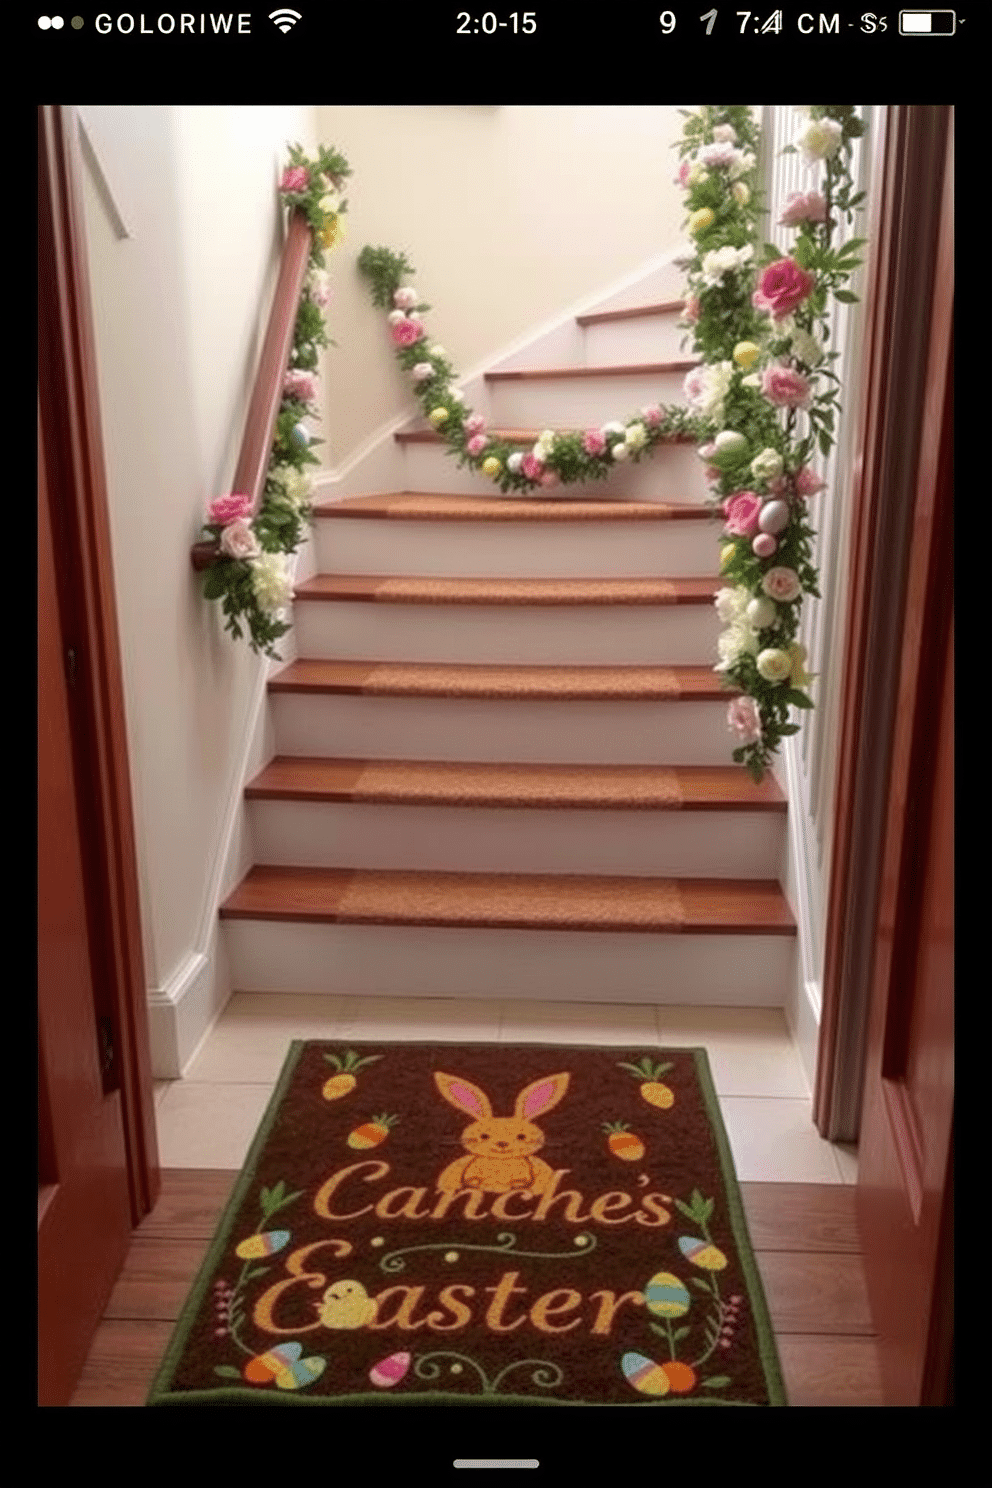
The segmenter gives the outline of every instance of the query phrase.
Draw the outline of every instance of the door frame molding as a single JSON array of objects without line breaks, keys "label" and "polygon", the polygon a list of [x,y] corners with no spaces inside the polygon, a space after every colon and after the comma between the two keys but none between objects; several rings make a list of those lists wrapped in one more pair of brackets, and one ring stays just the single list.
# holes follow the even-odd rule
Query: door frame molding
[{"label": "door frame molding", "polygon": [[73,746],[81,829],[88,859],[84,866],[98,1016],[105,1021],[113,1044],[113,1063],[106,1076],[109,1088],[119,1088],[125,1135],[132,1225],[137,1225],[158,1199],[160,1177],[125,706],[86,245],[82,219],[80,122],[73,107],[39,107],[39,426],[48,478],[47,492],[55,552],[59,613],[63,639],[73,652]]},{"label": "door frame molding", "polygon": [[821,1135],[833,1141],[857,1141],[860,1122],[884,845],[918,475],[931,348],[949,332],[953,301],[953,267],[946,283],[937,272],[950,178],[953,109],[939,104],[888,108],[877,221],[865,291],[869,313],[865,329],[863,388],[852,517],[851,580],[843,671],[844,680],[826,920],[822,1009],[812,1115]]}]

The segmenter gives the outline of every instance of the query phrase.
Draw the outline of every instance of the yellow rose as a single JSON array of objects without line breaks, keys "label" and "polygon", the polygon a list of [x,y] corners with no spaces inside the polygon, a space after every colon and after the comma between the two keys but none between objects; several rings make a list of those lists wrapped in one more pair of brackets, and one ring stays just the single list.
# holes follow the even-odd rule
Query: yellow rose
[{"label": "yellow rose", "polygon": [[333,215],[325,219],[324,225],[318,235],[321,248],[328,250],[340,242],[344,234],[343,222],[339,215]]},{"label": "yellow rose", "polygon": [[449,417],[449,411],[443,407],[437,407],[430,412],[429,416],[429,420],[436,428],[444,423]]},{"label": "yellow rose", "polygon": [[500,471],[501,467],[501,463],[495,456],[490,456],[483,462],[482,469],[483,473],[490,477],[495,477]]},{"label": "yellow rose", "polygon": [[807,687],[814,678],[814,674],[808,674],[805,669],[805,662],[807,658],[807,649],[799,643],[793,641],[788,648],[788,652],[791,662],[791,669],[790,680],[792,685],[799,688]]},{"label": "yellow rose", "polygon": [[707,206],[692,213],[689,218],[689,230],[693,235],[697,235],[709,228],[715,220],[714,212]]},{"label": "yellow rose", "polygon": [[741,369],[748,370],[754,366],[761,354],[759,346],[749,341],[741,341],[734,346],[733,353],[733,360]]}]

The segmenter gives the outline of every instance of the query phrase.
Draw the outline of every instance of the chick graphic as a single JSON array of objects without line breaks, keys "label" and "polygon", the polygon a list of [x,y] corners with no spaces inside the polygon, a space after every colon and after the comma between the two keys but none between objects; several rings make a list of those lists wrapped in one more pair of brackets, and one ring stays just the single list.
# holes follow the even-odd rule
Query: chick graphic
[{"label": "chick graphic", "polygon": [[317,1307],[320,1322],[329,1329],[354,1329],[362,1327],[371,1322],[376,1315],[377,1307],[375,1300],[369,1297],[363,1284],[357,1280],[347,1279],[336,1282],[327,1289]]}]

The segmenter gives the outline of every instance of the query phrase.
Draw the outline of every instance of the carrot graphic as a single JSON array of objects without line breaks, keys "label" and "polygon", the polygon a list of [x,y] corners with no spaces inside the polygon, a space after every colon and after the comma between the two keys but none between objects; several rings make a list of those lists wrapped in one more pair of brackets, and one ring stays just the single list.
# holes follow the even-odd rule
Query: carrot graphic
[{"label": "carrot graphic", "polygon": [[603,1128],[607,1133],[607,1146],[614,1155],[626,1161],[637,1161],[644,1157],[645,1149],[643,1141],[629,1130],[629,1124],[618,1121],[613,1123],[604,1123]]},{"label": "carrot graphic", "polygon": [[399,1120],[399,1116],[382,1114],[355,1128],[347,1138],[347,1143],[352,1149],[363,1150],[376,1146],[386,1139],[392,1126]]},{"label": "carrot graphic", "polygon": [[624,1068],[641,1081],[640,1092],[644,1100],[662,1109],[669,1109],[674,1103],[675,1097],[670,1087],[660,1082],[659,1077],[672,1067],[671,1061],[654,1065],[646,1055],[637,1065],[621,1062],[618,1067]]},{"label": "carrot graphic", "polygon": [[383,1056],[368,1056],[361,1059],[354,1050],[348,1050],[342,1060],[338,1055],[324,1054],[324,1059],[340,1072],[326,1081],[322,1090],[323,1097],[329,1101],[341,1098],[354,1089],[357,1082],[355,1072],[368,1063],[374,1062]]}]

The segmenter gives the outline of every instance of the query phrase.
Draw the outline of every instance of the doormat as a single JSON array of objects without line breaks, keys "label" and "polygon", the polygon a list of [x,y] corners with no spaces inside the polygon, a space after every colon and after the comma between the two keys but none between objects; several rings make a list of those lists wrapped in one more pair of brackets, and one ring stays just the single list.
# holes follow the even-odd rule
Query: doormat
[{"label": "doormat", "polygon": [[150,1392],[149,1405],[513,1405],[630,1407],[786,1405],[776,1348],[705,1050],[451,1043],[356,1044],[295,1041],[239,1179]]}]

